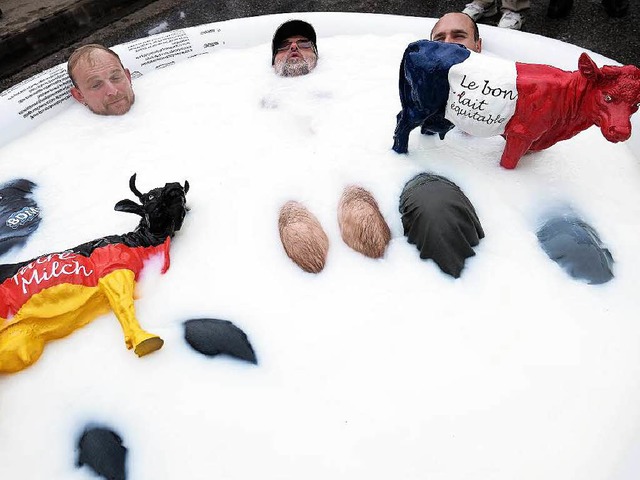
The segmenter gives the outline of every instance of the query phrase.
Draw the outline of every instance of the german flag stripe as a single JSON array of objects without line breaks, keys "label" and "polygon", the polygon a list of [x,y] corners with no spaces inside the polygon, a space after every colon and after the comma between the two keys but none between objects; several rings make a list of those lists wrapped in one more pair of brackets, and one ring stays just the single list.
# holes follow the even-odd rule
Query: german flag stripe
[{"label": "german flag stripe", "polygon": [[97,286],[99,279],[112,272],[119,269],[126,269],[134,272],[136,280],[146,260],[157,255],[162,255],[164,260],[163,273],[169,268],[169,253],[170,239],[168,236],[164,243],[157,246],[143,247],[131,247],[118,243],[95,248],[88,257],[71,251],[49,254],[37,258],[19,268],[14,275],[3,280],[0,286],[0,298],[5,299],[0,305],[0,317],[5,318],[15,315],[32,296],[54,286],[63,284],[80,285],[91,287]]}]

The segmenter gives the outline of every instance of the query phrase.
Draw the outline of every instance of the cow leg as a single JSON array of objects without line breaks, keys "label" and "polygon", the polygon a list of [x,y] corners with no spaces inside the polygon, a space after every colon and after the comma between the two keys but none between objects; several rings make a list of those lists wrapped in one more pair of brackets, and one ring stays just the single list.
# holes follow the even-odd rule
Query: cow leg
[{"label": "cow leg", "polygon": [[430,135],[435,135],[437,132],[431,130],[431,126],[426,120],[421,126],[421,134],[432,136]]},{"label": "cow leg", "polygon": [[41,355],[46,343],[69,335],[79,328],[83,327],[97,316],[109,312],[109,306],[102,295],[96,295],[99,287],[88,287],[80,285],[64,284],[54,286],[42,291],[24,304],[10,322],[0,318],[0,373],[11,373],[19,371],[35,363]]},{"label": "cow leg", "polygon": [[134,301],[135,276],[132,271],[125,269],[120,269],[110,273],[99,280],[98,285],[100,289],[108,299],[110,305],[122,327],[125,337],[125,342],[128,349],[133,348],[135,353],[139,356],[143,356],[159,349],[163,346],[164,341],[158,336],[150,333],[141,328],[135,316]]},{"label": "cow leg", "polygon": [[[36,362],[43,352],[45,341],[31,325],[20,322],[12,325],[0,331],[0,373],[14,373],[20,371]],[[0,323],[4,320],[0,318]]]},{"label": "cow leg", "polygon": [[421,128],[421,133],[425,135],[433,135],[437,133],[439,135],[440,141],[444,139],[447,132],[451,130],[454,126],[451,122],[445,119],[442,115],[438,114],[434,114],[423,122]]},{"label": "cow leg", "polygon": [[501,159],[500,164],[503,168],[510,169],[514,169],[523,155],[528,151],[532,143],[531,141],[522,137],[513,135],[505,137],[506,143]]},{"label": "cow leg", "polygon": [[424,121],[425,117],[424,115],[417,115],[414,113],[410,113],[409,109],[403,109],[397,116],[397,125],[394,134],[394,139],[393,150],[398,153],[407,153],[408,149],[408,141],[410,132]]}]

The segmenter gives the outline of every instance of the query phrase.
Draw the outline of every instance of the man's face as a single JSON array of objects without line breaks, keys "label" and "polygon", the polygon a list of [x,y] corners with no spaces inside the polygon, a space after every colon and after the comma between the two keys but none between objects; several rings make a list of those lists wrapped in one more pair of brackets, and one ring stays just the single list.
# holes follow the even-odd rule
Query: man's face
[{"label": "man's face", "polygon": [[94,113],[104,115],[122,115],[128,112],[133,104],[135,99],[131,84],[131,77],[128,69],[123,69],[116,57],[106,51],[97,49],[91,51],[88,55],[78,61],[72,72],[77,87],[72,87],[71,92],[74,98],[85,105]]},{"label": "man's face", "polygon": [[474,26],[472,21],[466,14],[458,13],[449,13],[440,18],[434,27],[431,33],[431,40],[449,43],[455,43],[463,45],[472,51],[479,53],[481,52],[482,39],[474,40]]},{"label": "man's face", "polygon": [[292,36],[284,40],[278,47],[274,62],[274,68],[276,73],[281,76],[296,76],[308,74],[315,68],[317,61],[317,56],[313,48],[313,44],[306,37],[300,36]]}]

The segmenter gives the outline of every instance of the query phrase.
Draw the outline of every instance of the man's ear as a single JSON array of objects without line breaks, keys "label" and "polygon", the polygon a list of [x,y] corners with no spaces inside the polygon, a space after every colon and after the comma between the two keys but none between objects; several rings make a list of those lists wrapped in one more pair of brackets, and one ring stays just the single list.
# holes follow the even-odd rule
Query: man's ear
[{"label": "man's ear", "polygon": [[79,103],[86,104],[85,100],[83,95],[78,88],[74,86],[70,90],[70,92],[74,99],[78,101]]},{"label": "man's ear", "polygon": [[125,74],[131,84],[131,77],[130,70],[127,68],[124,69]]},{"label": "man's ear", "polygon": [[482,38],[479,38],[477,42],[476,43],[476,51],[477,53],[481,53],[482,47]]}]

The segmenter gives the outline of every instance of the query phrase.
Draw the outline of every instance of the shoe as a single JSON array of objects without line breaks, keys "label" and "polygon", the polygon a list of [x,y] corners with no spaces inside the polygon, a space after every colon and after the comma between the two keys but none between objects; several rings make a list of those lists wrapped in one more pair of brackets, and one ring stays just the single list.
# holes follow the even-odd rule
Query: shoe
[{"label": "shoe", "polygon": [[602,3],[607,13],[610,17],[617,18],[625,16],[628,12],[629,4],[629,0],[602,0]]},{"label": "shoe", "polygon": [[498,24],[498,27],[516,30],[520,30],[524,22],[524,18],[520,13],[507,10],[502,16]]},{"label": "shoe", "polygon": [[556,19],[563,18],[567,16],[573,6],[573,0],[550,0],[548,5],[547,14],[548,18]]},{"label": "shoe", "polygon": [[489,17],[493,16],[497,14],[497,6],[495,0],[492,4],[486,7],[481,4],[474,2],[467,4],[462,12],[470,17],[475,21],[476,21],[484,17]]}]

